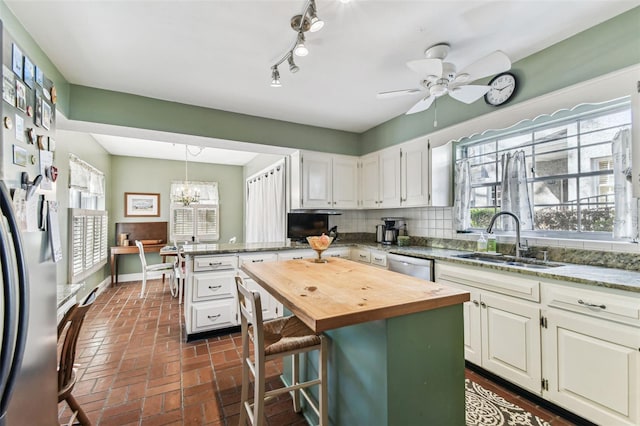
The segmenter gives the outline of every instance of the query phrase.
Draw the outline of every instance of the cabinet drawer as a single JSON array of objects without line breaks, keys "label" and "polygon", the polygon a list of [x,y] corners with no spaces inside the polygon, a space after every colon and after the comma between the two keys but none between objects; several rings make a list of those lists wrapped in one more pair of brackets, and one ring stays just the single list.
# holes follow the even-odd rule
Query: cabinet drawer
[{"label": "cabinet drawer", "polygon": [[543,284],[543,301],[547,306],[575,312],[594,317],[606,319],[633,325],[640,327],[640,298],[606,293],[604,291],[592,290],[552,284]]},{"label": "cabinet drawer", "polygon": [[370,252],[370,262],[375,265],[385,267],[387,266],[387,258],[386,253],[378,252]]},{"label": "cabinet drawer", "polygon": [[258,254],[244,255],[240,255],[238,258],[240,267],[245,263],[251,263],[272,262],[277,261],[277,253],[256,253]]},{"label": "cabinet drawer", "polygon": [[237,268],[237,256],[196,256],[194,259],[194,264],[193,268],[194,272],[205,271],[225,270]]},{"label": "cabinet drawer", "polygon": [[277,260],[280,261],[292,260],[307,259],[313,258],[317,256],[316,252],[312,250],[302,249],[300,250],[294,250],[288,251],[278,252],[277,256]]},{"label": "cabinet drawer", "polygon": [[234,326],[237,324],[236,317],[236,298],[195,304],[191,307],[192,322],[192,332],[197,332]]},{"label": "cabinet drawer", "polygon": [[323,252],[323,257],[337,257],[347,259],[351,258],[350,257],[350,248],[346,247],[341,247],[343,248],[330,248]]},{"label": "cabinet drawer", "polygon": [[503,294],[521,298],[530,301],[540,302],[540,281],[524,278],[520,275],[516,273],[504,272],[490,272],[477,267],[452,265],[441,262],[436,262],[435,267],[435,281],[447,285],[448,283],[469,286],[488,290]]},{"label": "cabinet drawer", "polygon": [[365,263],[371,263],[371,254],[369,250],[361,249],[352,249],[351,252],[351,259],[357,261]]},{"label": "cabinet drawer", "polygon": [[229,298],[233,298],[236,292],[235,285],[235,280],[236,270],[227,270],[229,271],[194,274],[193,285],[193,302],[207,300]]}]

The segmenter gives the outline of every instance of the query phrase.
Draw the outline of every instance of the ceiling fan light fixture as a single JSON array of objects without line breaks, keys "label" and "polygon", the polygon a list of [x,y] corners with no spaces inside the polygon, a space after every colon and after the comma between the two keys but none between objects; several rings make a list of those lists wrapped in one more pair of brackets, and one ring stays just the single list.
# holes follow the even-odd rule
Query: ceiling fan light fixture
[{"label": "ceiling fan light fixture", "polygon": [[430,95],[436,97],[436,98],[445,95],[448,91],[448,89],[446,84],[435,84],[431,86],[430,85],[429,91]]},{"label": "ceiling fan light fixture", "polygon": [[288,58],[289,69],[291,73],[295,73],[299,71],[299,67],[295,64],[293,56],[293,53],[291,53]]},{"label": "ceiling fan light fixture", "polygon": [[273,87],[280,87],[282,86],[280,80],[279,81],[280,76],[277,67],[273,67],[272,70],[272,80],[270,86]]},{"label": "ceiling fan light fixture", "polygon": [[465,83],[469,81],[470,81],[470,74],[466,73],[461,73],[457,75],[456,76],[454,80],[457,83]]}]

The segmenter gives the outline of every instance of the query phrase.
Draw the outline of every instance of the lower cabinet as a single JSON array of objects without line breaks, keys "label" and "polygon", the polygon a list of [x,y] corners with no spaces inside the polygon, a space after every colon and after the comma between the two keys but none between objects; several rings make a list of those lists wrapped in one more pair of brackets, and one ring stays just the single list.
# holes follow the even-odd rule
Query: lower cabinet
[{"label": "lower cabinet", "polygon": [[[436,282],[465,290],[470,292],[470,300],[463,305],[464,319],[464,338],[466,359],[536,394],[541,393],[540,312],[539,304],[489,291],[472,287],[473,281],[470,277],[479,275],[471,273],[469,268],[448,265],[444,266],[436,264]],[[509,277],[497,275],[490,281],[497,286]],[[486,276],[478,284],[487,285]]]},{"label": "lower cabinet", "polygon": [[386,252],[379,250],[364,248],[356,247],[358,248],[352,248],[350,252],[350,259],[356,261],[370,264],[374,266],[378,266],[383,268],[387,268],[387,257]]},{"label": "lower cabinet", "polygon": [[[540,282],[525,275],[442,262],[436,262],[436,282],[469,291],[471,301],[464,303],[464,339],[466,359],[505,379],[595,423],[605,425],[640,425],[640,293],[632,293],[549,280]],[[502,287],[509,295],[502,294]]]},{"label": "lower cabinet", "polygon": [[543,397],[596,423],[605,425],[640,425],[640,294],[635,297],[600,291],[585,290],[550,284],[543,293],[543,301],[547,307],[543,314],[542,342],[543,346]]}]

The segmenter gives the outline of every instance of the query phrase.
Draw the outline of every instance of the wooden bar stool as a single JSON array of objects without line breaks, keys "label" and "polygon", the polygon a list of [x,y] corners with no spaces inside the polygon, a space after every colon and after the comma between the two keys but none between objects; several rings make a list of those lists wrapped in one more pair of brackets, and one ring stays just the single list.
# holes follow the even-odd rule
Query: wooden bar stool
[{"label": "wooden bar stool", "polygon": [[[292,395],[295,412],[301,412],[301,395],[318,416],[320,426],[328,425],[327,394],[327,338],[322,335],[317,335],[295,316],[289,316],[263,322],[261,301],[259,292],[250,290],[245,286],[241,277],[237,276],[235,278],[240,310],[242,341],[242,382],[240,416],[239,424],[244,426],[248,418],[251,425],[264,425],[264,403],[277,395],[288,392]],[[284,357],[292,354],[292,383],[288,387],[265,391],[265,363],[270,360]],[[319,350],[318,378],[299,383],[299,355],[315,350]],[[308,393],[306,387],[319,385],[319,402],[315,402]],[[249,401],[249,371],[254,375],[254,401]],[[254,351],[254,360],[250,358],[249,341],[253,341]]]}]

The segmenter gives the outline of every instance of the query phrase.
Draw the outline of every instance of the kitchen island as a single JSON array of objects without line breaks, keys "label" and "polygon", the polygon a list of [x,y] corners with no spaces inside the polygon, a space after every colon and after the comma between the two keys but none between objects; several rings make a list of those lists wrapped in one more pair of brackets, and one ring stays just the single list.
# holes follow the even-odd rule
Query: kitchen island
[{"label": "kitchen island", "polygon": [[[430,424],[463,425],[465,421],[463,329],[462,303],[469,300],[469,293],[408,276],[337,258],[330,258],[327,263],[315,263],[307,259],[282,262],[245,264],[242,269],[313,330],[325,333],[330,339],[328,367],[329,419],[333,425],[425,425]],[[314,371],[318,360],[310,356],[306,368]],[[292,378],[285,373],[284,380],[288,381]]]}]

